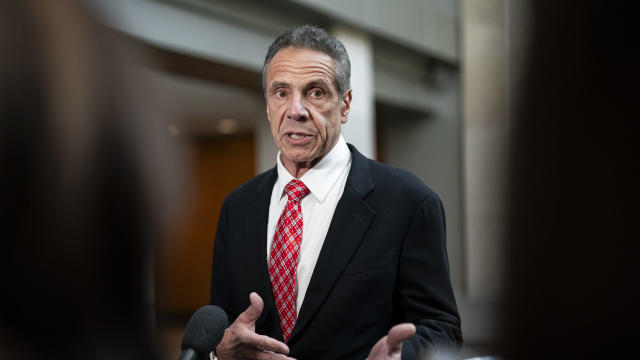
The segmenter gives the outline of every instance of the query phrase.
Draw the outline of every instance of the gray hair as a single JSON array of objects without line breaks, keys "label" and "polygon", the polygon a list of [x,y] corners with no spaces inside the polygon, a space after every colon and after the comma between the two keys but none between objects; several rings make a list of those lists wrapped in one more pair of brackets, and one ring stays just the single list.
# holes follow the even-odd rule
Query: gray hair
[{"label": "gray hair", "polygon": [[300,48],[314,50],[325,54],[334,59],[334,80],[341,98],[350,87],[350,61],[346,50],[343,44],[334,37],[330,35],[323,29],[315,26],[307,25],[303,25],[291,28],[276,38],[269,48],[265,59],[262,71],[262,80],[263,90],[266,95],[266,71],[269,64],[278,51],[290,47]]}]

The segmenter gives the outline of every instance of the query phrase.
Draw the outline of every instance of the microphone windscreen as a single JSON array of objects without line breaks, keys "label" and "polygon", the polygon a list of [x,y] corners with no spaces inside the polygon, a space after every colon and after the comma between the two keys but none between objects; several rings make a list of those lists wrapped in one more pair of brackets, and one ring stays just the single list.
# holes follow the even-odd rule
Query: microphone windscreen
[{"label": "microphone windscreen", "polygon": [[228,326],[228,317],[224,310],[217,306],[211,305],[206,305],[197,310],[190,319],[187,324],[181,346],[182,350],[191,348],[197,352],[200,357],[207,358],[219,343],[223,336],[225,330]]}]

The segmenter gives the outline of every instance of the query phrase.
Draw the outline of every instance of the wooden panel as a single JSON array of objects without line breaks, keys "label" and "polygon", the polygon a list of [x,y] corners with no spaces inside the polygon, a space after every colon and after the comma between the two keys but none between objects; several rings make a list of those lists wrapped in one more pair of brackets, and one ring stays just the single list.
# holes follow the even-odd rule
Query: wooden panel
[{"label": "wooden panel", "polygon": [[254,176],[255,168],[255,148],[253,135],[238,137],[226,137],[192,141],[189,150],[192,165],[188,204],[185,218],[165,243],[159,248],[156,265],[157,269],[156,302],[159,313],[166,315],[179,315],[190,314],[198,308],[208,303],[210,286],[212,251],[220,209],[225,196],[234,189]]}]

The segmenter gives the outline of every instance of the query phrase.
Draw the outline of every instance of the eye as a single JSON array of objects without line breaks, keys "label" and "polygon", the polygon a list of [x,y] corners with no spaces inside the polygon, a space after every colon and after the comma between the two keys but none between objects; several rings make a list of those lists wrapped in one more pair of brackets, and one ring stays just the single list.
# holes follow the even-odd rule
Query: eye
[{"label": "eye", "polygon": [[325,93],[322,89],[316,88],[314,89],[312,89],[309,93],[311,97],[318,98],[322,97]]},{"label": "eye", "polygon": [[282,90],[278,90],[274,92],[275,96],[279,98],[285,98],[287,95],[286,91]]}]

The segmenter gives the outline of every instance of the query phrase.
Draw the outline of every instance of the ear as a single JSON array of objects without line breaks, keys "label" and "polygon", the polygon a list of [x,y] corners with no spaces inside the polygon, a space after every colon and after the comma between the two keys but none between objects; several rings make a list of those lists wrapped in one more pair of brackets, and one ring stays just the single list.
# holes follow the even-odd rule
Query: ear
[{"label": "ear", "polygon": [[344,124],[348,121],[348,115],[351,108],[352,94],[352,89],[350,89],[346,91],[342,97],[341,102],[341,123]]},{"label": "ear", "polygon": [[266,109],[267,119],[270,123],[270,114],[269,107],[267,104]]}]

